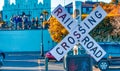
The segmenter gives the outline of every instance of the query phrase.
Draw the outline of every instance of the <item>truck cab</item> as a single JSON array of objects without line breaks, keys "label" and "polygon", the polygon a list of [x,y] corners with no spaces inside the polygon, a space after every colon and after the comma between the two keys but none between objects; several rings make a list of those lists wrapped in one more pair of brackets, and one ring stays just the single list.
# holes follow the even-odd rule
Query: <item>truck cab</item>
[{"label": "truck cab", "polygon": [[0,52],[0,68],[2,66],[5,58],[5,53],[1,51]]},{"label": "truck cab", "polygon": [[97,63],[96,65],[101,69],[99,70],[106,70],[110,67],[108,66],[113,66],[120,65],[120,43],[112,42],[102,42],[98,44],[104,49],[102,50],[105,50],[107,54],[98,62]]}]

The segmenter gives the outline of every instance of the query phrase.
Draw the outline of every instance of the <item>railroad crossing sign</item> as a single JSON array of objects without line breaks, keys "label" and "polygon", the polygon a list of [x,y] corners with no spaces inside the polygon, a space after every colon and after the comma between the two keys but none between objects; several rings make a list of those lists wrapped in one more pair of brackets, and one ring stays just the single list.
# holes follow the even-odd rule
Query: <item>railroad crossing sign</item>
[{"label": "railroad crossing sign", "polygon": [[101,21],[104,19],[107,14],[99,5],[96,9],[97,10],[92,11],[88,17],[83,20],[80,24],[79,26],[76,21],[73,19],[72,18],[66,10],[60,5],[59,5],[52,11],[52,15],[57,18],[62,25],[69,31],[69,34],[59,43],[57,43],[59,44],[55,46],[50,52],[58,61],[66,54],[67,54],[67,52],[71,50],[75,44],[80,43],[89,53],[96,61],[99,61],[106,53],[95,41],[88,33]]}]

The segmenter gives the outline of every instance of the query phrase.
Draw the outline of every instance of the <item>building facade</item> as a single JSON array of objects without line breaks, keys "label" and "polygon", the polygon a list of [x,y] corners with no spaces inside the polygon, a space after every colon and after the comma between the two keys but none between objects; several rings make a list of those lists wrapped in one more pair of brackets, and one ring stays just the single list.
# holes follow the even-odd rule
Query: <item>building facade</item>
[{"label": "building facade", "polygon": [[[97,2],[88,1],[84,2],[78,1],[82,3],[78,4],[81,5],[81,13],[84,14],[89,14],[93,9],[93,5],[99,3]],[[74,6],[72,1],[71,3],[65,6],[65,7],[69,14],[70,13],[72,16],[73,12],[73,8]],[[77,1],[77,3],[78,3],[78,2]],[[78,6],[78,5],[77,4],[77,6]]]},{"label": "building facade", "polygon": [[3,8],[2,17],[4,21],[9,21],[12,16],[17,15],[23,15],[23,14],[28,16],[30,20],[31,19],[35,17],[38,17],[39,18],[41,13],[42,13],[43,10],[46,10],[50,15],[51,11],[51,0],[43,0],[43,3],[39,2],[38,4],[38,0],[15,0],[15,5],[14,3],[10,4],[10,0],[4,0],[4,4]]}]

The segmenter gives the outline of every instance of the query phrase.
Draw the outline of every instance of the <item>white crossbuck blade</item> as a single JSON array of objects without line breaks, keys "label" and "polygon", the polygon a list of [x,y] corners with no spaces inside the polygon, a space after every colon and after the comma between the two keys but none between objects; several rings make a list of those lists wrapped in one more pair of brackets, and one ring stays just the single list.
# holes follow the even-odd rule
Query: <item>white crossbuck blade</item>
[{"label": "white crossbuck blade", "polygon": [[52,11],[52,15],[57,18],[62,25],[69,31],[69,34],[59,43],[57,43],[59,44],[55,46],[50,52],[58,61],[68,52],[72,49],[75,44],[80,43],[91,56],[97,61],[99,61],[106,53],[88,33],[94,28],[95,28],[98,23],[99,25],[99,22],[103,20],[107,14],[99,5],[96,9],[97,10],[92,11],[88,17],[83,20],[80,24],[79,26],[78,24],[70,15],[65,9],[65,8],[60,5],[59,5]]}]

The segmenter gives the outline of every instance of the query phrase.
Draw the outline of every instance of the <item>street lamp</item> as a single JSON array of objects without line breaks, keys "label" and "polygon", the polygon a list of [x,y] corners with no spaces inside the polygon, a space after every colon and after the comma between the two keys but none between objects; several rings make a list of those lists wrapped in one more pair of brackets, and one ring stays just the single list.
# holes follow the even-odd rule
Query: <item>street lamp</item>
[{"label": "street lamp", "polygon": [[44,52],[43,39],[43,14],[40,15],[41,27],[41,56],[43,57],[44,56]]}]

